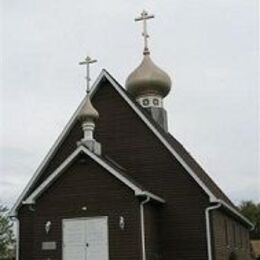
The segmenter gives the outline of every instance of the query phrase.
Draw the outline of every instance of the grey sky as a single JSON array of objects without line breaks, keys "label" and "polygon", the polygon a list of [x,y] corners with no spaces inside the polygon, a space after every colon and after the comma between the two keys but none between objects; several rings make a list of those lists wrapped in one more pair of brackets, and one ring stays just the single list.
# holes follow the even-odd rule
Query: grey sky
[{"label": "grey sky", "polygon": [[170,74],[174,83],[172,91],[166,101],[171,131],[184,145],[227,194],[236,202],[245,199],[260,200],[259,153],[258,87],[257,83],[258,41],[258,10],[257,1],[251,0],[165,0],[161,1],[85,0],[47,0],[43,1],[27,0],[3,0],[1,20],[3,24],[0,45],[3,59],[1,66],[1,88],[0,201],[10,205],[18,196],[84,96],[84,71],[77,63],[88,54],[100,61],[92,68],[93,81],[103,67],[107,69],[123,86],[127,75],[140,63],[142,47],[141,26],[132,20],[145,8],[156,15],[156,19],[148,23],[151,37],[149,43],[153,60]]}]

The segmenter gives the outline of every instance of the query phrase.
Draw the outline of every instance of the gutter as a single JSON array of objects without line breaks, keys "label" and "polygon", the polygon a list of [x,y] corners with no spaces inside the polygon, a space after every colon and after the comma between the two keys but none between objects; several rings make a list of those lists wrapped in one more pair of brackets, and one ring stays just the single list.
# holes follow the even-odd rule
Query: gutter
[{"label": "gutter", "polygon": [[213,260],[212,247],[212,237],[210,216],[210,212],[219,208],[223,206],[225,208],[237,216],[251,227],[250,231],[254,229],[254,225],[246,218],[234,208],[230,206],[225,202],[223,200],[217,199],[213,201],[210,202],[217,204],[210,206],[205,209],[206,225],[207,244],[208,260]]},{"label": "gutter", "polygon": [[253,223],[251,222],[245,217],[234,208],[229,205],[225,202],[222,200],[218,199],[215,201],[213,202],[219,203],[228,210],[234,214],[242,220],[248,225],[250,226],[250,230],[251,232],[254,228],[255,227]]},{"label": "gutter", "polygon": [[15,259],[18,260],[20,259],[20,253],[19,255],[20,249],[20,237],[19,239],[20,231],[20,222],[19,220],[16,216],[12,216],[11,219],[16,222],[16,250]]},{"label": "gutter", "polygon": [[207,244],[208,260],[213,260],[212,250],[211,227],[210,216],[210,212],[217,209],[221,207],[222,205],[219,201],[216,205],[207,207],[205,210],[206,224],[206,230],[207,240]]},{"label": "gutter", "polygon": [[160,203],[164,203],[163,204],[167,202],[162,198],[150,192],[146,191],[142,191],[140,192],[136,192],[135,195],[138,196],[143,196],[150,197],[150,199],[152,199]]},{"label": "gutter", "polygon": [[151,198],[148,194],[146,198],[146,199],[140,203],[140,209],[141,225],[141,234],[142,250],[142,260],[146,260],[146,250],[145,233],[145,224],[144,209],[144,205],[150,202]]}]

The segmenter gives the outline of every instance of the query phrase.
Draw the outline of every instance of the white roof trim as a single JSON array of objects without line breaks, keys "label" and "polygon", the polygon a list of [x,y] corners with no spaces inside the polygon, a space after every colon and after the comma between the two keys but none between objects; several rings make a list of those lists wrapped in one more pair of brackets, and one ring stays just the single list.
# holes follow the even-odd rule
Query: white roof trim
[{"label": "white roof trim", "polygon": [[162,203],[166,203],[166,201],[160,197],[147,191],[143,191],[135,195],[138,196],[144,196],[149,197],[154,200]]},{"label": "white roof trim", "polygon": [[229,205],[225,202],[223,200],[217,199],[215,202],[219,203],[224,207],[230,211],[234,214],[238,216],[240,218],[250,226],[251,226],[252,230],[254,228],[254,224],[251,222],[244,216],[234,208]]},{"label": "white roof trim", "polygon": [[[200,186],[208,195],[210,199],[210,201],[218,199],[213,195],[213,194],[208,188],[199,178],[190,167],[181,157],[161,134],[151,123],[138,108],[131,99],[128,98],[128,97],[117,84],[105,70],[104,72],[107,78],[119,93],[127,102],[131,107],[139,116],[146,124],[158,138],[164,145],[173,155]],[[95,89],[92,90],[95,91]]]},{"label": "white roof trim", "polygon": [[[153,125],[149,121],[132,101],[128,97],[121,89],[118,85],[104,69],[102,71],[94,83],[89,96],[93,96],[97,90],[98,85],[104,76],[117,91],[126,101],[130,106],[146,124],[164,145],[173,155],[180,163],[198,184],[208,195],[211,201],[216,201],[217,199],[213,194],[181,157],[171,146]],[[55,153],[61,143],[67,135],[72,127],[76,119],[77,115],[84,104],[85,97],[73,115],[52,147],[38,168],[26,187],[14,205],[10,212],[10,215],[16,215],[16,212],[19,206],[20,205],[29,189],[36,180],[49,161]]]},{"label": "white roof trim", "polygon": [[23,204],[31,204],[35,203],[35,201],[42,193],[59,175],[62,171],[66,170],[67,166],[68,168],[69,166],[80,152],[81,152],[81,148],[79,146],[60,166],[43,182],[41,184],[24,202],[23,200]]},{"label": "white roof trim", "polygon": [[115,177],[131,189],[133,190],[136,196],[144,195],[148,196],[157,201],[164,203],[165,201],[161,198],[149,192],[145,191],[141,189],[128,179],[122,175],[112,167],[109,165],[99,157],[83,146],[79,146],[57,169],[29,196],[23,203],[24,204],[34,204],[36,201],[41,195],[67,168],[73,161],[79,153],[83,152],[86,154],[104,168],[109,172]]},{"label": "white roof trim", "polygon": [[[73,125],[77,117],[85,102],[86,98],[85,96],[84,98],[68,122],[47,154],[37,169],[17,200],[10,211],[9,215],[12,216],[16,216],[18,207],[22,202],[30,188],[35,182],[38,178],[40,174],[44,169],[47,165],[64,139],[65,139]],[[96,87],[100,82],[104,75],[104,70],[102,70],[102,71],[94,83],[92,89],[96,89]],[[92,96],[94,92],[92,91],[91,90],[90,96]]]}]

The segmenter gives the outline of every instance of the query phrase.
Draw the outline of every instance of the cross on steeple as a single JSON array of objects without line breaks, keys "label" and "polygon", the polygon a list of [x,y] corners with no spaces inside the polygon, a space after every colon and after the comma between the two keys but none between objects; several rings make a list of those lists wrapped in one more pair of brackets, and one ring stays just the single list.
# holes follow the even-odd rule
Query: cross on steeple
[{"label": "cross on steeple", "polygon": [[149,15],[147,11],[143,10],[143,12],[142,12],[140,17],[135,18],[135,21],[143,21],[143,32],[142,34],[144,38],[144,55],[149,54],[148,41],[149,35],[147,31],[147,20],[150,19],[151,19],[155,17],[154,15]]},{"label": "cross on steeple", "polygon": [[89,93],[90,89],[90,80],[91,82],[90,73],[90,64],[95,63],[98,61],[94,59],[92,59],[88,56],[87,56],[84,61],[80,62],[79,61],[79,65],[86,65],[86,78],[85,76],[86,82],[86,90],[87,94]]}]

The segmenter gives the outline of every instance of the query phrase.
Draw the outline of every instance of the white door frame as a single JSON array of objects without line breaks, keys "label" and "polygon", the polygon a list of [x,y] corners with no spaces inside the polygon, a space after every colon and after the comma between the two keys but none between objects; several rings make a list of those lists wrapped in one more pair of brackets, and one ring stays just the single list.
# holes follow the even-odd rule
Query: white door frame
[{"label": "white door frame", "polygon": [[62,219],[62,235],[61,233],[62,237],[62,259],[64,259],[64,240],[63,242],[64,238],[64,225],[66,221],[77,220],[83,220],[94,219],[98,219],[102,218],[106,220],[107,228],[107,241],[108,245],[107,248],[108,260],[109,258],[109,225],[108,225],[109,223],[108,218],[109,220],[108,216],[94,216],[92,217],[82,217],[70,218],[66,218]]}]

